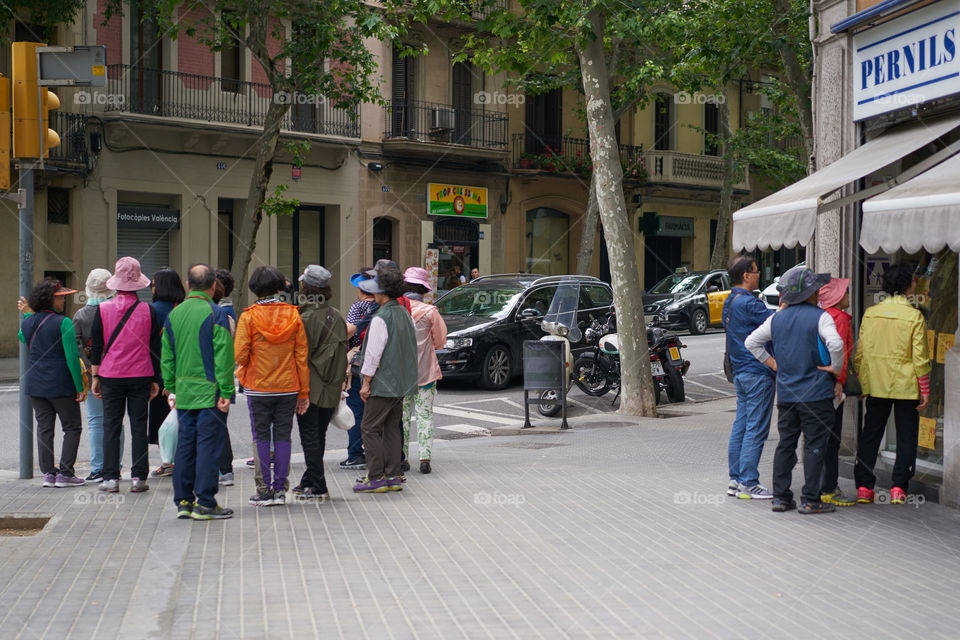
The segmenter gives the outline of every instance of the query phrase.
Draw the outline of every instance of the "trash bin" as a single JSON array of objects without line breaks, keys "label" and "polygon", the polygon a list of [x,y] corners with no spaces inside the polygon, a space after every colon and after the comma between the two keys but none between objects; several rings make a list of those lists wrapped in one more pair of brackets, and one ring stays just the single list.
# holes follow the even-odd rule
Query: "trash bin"
[{"label": "trash bin", "polygon": [[[530,404],[539,404],[542,391],[555,391],[561,407],[562,419],[561,429],[569,428],[567,421],[566,390],[567,392],[565,342],[561,340],[548,340],[540,341],[528,340],[523,342],[523,363],[525,428],[531,427],[529,409]],[[535,391],[535,398],[530,398],[530,391]]]}]

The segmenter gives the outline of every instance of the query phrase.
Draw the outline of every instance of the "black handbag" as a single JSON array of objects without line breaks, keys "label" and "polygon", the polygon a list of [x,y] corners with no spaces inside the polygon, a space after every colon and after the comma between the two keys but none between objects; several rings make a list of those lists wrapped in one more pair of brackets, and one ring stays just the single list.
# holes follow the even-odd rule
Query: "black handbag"
[{"label": "black handbag", "polygon": [[862,387],[858,377],[853,367],[852,362],[848,362],[846,381],[843,386],[843,393],[850,397],[857,397],[863,394]]}]

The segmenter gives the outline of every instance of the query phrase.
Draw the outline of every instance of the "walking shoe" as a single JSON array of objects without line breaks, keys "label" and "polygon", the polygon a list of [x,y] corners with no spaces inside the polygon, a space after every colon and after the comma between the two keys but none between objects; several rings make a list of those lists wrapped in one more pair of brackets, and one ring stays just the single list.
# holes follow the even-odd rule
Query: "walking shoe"
[{"label": "walking shoe", "polygon": [[119,481],[116,479],[103,480],[103,481],[98,488],[101,491],[115,493],[119,491]]},{"label": "walking shoe", "polygon": [[194,506],[193,501],[185,499],[178,502],[177,519],[190,519]]},{"label": "walking shoe", "polygon": [[410,465],[408,461],[404,459],[401,463],[401,472],[405,472],[410,470]]},{"label": "walking shoe", "polygon": [[353,492],[364,493],[378,493],[387,492],[389,489],[386,479],[382,477],[376,480],[371,480],[368,478],[364,478],[362,482],[357,483],[353,488]]},{"label": "walking shoe", "polygon": [[251,457],[245,461],[245,464],[250,467],[254,467],[255,465],[255,459]]},{"label": "walking shoe", "polygon": [[773,498],[773,494],[769,489],[759,484],[747,488],[744,484],[739,484],[737,494],[736,493],[738,499],[751,499],[768,500]]},{"label": "walking shoe", "polygon": [[848,507],[855,506],[857,499],[851,496],[846,495],[838,486],[833,492],[821,494],[821,501],[841,507]]},{"label": "walking shoe", "polygon": [[298,485],[290,489],[294,496],[296,498],[302,495],[307,491],[310,490],[310,487],[306,487],[302,485]]},{"label": "walking shoe", "polygon": [[857,493],[857,503],[870,503],[874,502],[874,498],[875,496],[874,491],[865,487],[859,487]]},{"label": "walking shoe", "polygon": [[135,477],[131,478],[131,487],[130,491],[133,493],[138,493],[145,492],[149,490],[149,486],[146,481]]},{"label": "walking shoe", "polygon": [[365,457],[361,456],[349,458],[340,462],[340,468],[346,470],[366,470],[366,466]]},{"label": "walking shoe", "polygon": [[403,481],[399,475],[395,477],[386,477],[385,480],[387,487],[388,491],[400,491],[404,488],[402,487]]},{"label": "walking shoe", "polygon": [[61,474],[58,474],[55,479],[55,487],[60,488],[82,486],[86,484],[85,480],[76,476],[65,476]]},{"label": "walking shoe", "polygon": [[[904,504],[906,501],[906,493],[902,488],[898,487],[892,487],[890,493],[890,500],[892,504]],[[60,486],[59,484],[56,486]]]},{"label": "walking shoe", "polygon": [[51,488],[55,487],[56,483],[57,474],[51,473],[47,473],[49,474],[44,474],[43,478],[43,482],[42,486],[44,487]]},{"label": "walking shoe", "polygon": [[728,484],[727,493],[728,496],[736,496],[739,489],[739,485],[738,481],[731,479]]},{"label": "walking shoe", "polygon": [[219,484],[226,486],[234,486],[234,474],[231,472],[220,475]]},{"label": "walking shoe", "polygon": [[166,477],[173,475],[174,464],[163,464],[151,473],[151,477]]},{"label": "walking shoe", "polygon": [[195,520],[227,519],[232,517],[234,513],[232,509],[217,505],[211,508],[203,506],[199,504],[195,504],[190,515]]},{"label": "walking shoe", "polygon": [[98,483],[103,481],[103,476],[102,471],[98,472],[91,472],[85,480],[88,483]]},{"label": "walking shoe", "polygon": [[272,506],[274,498],[273,492],[269,490],[265,490],[254,495],[249,498],[249,504],[256,506]]},{"label": "walking shoe", "polygon": [[422,460],[420,463],[420,473],[427,474],[431,473],[431,467],[430,460]]},{"label": "walking shoe", "polygon": [[313,489],[312,487],[305,487],[299,486],[292,489],[293,496],[295,500],[300,501],[315,500],[319,498],[321,494]]},{"label": "walking shoe", "polygon": [[270,506],[285,506],[285,492],[281,490],[277,490],[273,492],[273,499]]},{"label": "walking shoe", "polygon": [[784,512],[796,509],[797,506],[795,501],[791,500],[787,501],[777,498],[773,498],[772,505],[772,512]]},{"label": "walking shoe", "polygon": [[798,510],[798,513],[806,515],[813,514],[828,513],[833,512],[837,509],[833,504],[821,502],[815,503],[805,503],[800,506]]}]

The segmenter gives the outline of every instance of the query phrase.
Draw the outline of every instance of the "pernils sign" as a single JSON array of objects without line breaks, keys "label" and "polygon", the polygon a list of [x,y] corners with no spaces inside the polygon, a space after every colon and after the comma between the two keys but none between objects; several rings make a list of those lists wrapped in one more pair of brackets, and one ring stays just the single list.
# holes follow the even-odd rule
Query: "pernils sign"
[{"label": "pernils sign", "polygon": [[960,92],[960,58],[957,51],[958,38],[960,34],[960,0],[941,0],[853,36],[854,117],[856,121]]},{"label": "pernils sign", "polygon": [[432,215],[453,216],[481,218],[487,218],[487,188],[444,184],[428,183],[428,213]]}]

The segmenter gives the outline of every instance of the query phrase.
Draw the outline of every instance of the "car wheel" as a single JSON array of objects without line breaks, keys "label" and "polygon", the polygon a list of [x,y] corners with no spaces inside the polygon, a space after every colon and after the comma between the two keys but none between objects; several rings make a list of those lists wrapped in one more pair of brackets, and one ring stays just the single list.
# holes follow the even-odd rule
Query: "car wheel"
[{"label": "car wheel", "polygon": [[691,316],[689,329],[692,335],[698,335],[702,334],[706,331],[708,324],[708,319],[706,313],[702,308],[699,308],[694,310]]},{"label": "car wheel", "polygon": [[559,393],[555,390],[547,390],[541,392],[540,401],[537,407],[539,413],[544,416],[551,417],[558,415],[563,408],[559,401]]},{"label": "car wheel", "polygon": [[508,386],[512,376],[512,365],[509,351],[504,345],[496,345],[489,350],[483,358],[480,377],[481,386],[489,390],[502,390]]}]

